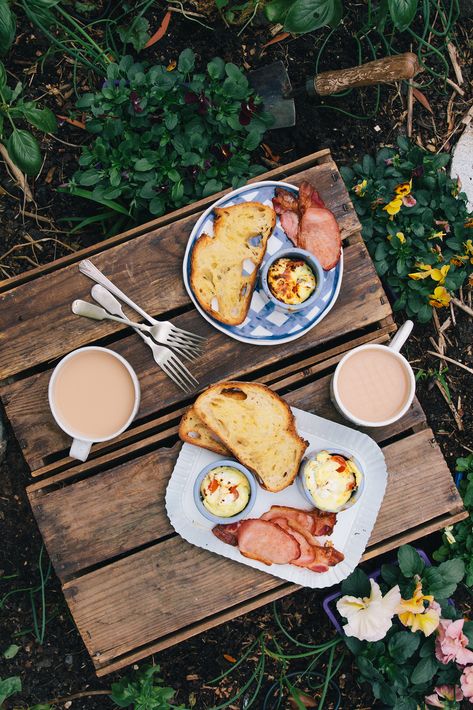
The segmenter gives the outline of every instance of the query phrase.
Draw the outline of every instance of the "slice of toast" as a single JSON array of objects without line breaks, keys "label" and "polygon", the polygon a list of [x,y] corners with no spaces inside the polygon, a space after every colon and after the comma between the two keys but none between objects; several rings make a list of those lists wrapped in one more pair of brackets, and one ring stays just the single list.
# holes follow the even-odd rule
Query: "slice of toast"
[{"label": "slice of toast", "polygon": [[192,405],[185,413],[181,420],[178,433],[180,438],[184,441],[200,447],[208,449],[216,453],[226,456],[233,456],[225,446],[198,416]]},{"label": "slice of toast", "polygon": [[270,207],[258,202],[245,202],[233,206],[215,209],[214,230],[213,237],[203,233],[196,242],[192,251],[190,281],[192,290],[203,309],[213,317],[223,323],[231,325],[238,325],[244,321],[249,309],[258,271],[265,253],[267,242],[276,224],[276,212]]},{"label": "slice of toast", "polygon": [[291,484],[297,475],[302,457],[309,443],[297,434],[294,417],[287,403],[266,386],[258,383],[224,382],[210,387],[197,398],[194,407],[200,419],[219,437],[238,460],[256,474],[264,488],[273,492],[282,490]]}]

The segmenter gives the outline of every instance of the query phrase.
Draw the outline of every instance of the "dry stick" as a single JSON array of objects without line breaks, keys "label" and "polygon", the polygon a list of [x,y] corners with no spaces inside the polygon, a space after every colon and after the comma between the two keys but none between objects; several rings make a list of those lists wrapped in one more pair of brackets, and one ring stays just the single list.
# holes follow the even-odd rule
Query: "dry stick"
[{"label": "dry stick", "polygon": [[463,85],[463,78],[461,68],[458,61],[458,55],[457,50],[455,46],[452,42],[448,42],[447,47],[451,62],[453,67],[457,82],[459,85]]},{"label": "dry stick", "polygon": [[27,202],[33,202],[33,197],[31,191],[29,187],[26,179],[24,175],[19,168],[15,165],[11,159],[5,146],[0,142],[0,153],[7,167],[12,174],[12,178],[16,181],[23,192]]},{"label": "dry stick", "polygon": [[90,691],[84,691],[65,697],[60,697],[47,701],[46,705],[53,705],[70,701],[84,697],[106,695],[110,695],[112,690],[92,690]]},{"label": "dry stick", "polygon": [[459,431],[463,431],[464,429],[462,419],[455,406],[448,396],[442,384],[439,380],[435,380],[435,383],[448,406],[454,418],[456,424]]},{"label": "dry stick", "polygon": [[471,374],[473,375],[473,369],[445,355],[442,355],[438,353],[436,353],[432,351],[427,351],[427,353],[431,355],[447,361],[465,370]]},{"label": "dry stick", "polygon": [[452,80],[448,78],[447,77],[446,81],[455,91],[463,97],[465,95],[465,91]]},{"label": "dry stick", "polygon": [[459,308],[471,316],[473,316],[473,309],[458,299],[457,298],[453,298],[452,297],[451,302]]},{"label": "dry stick", "polygon": [[407,127],[406,129],[407,135],[410,139],[412,136],[412,128],[413,106],[413,84],[411,78],[408,83],[407,102]]}]

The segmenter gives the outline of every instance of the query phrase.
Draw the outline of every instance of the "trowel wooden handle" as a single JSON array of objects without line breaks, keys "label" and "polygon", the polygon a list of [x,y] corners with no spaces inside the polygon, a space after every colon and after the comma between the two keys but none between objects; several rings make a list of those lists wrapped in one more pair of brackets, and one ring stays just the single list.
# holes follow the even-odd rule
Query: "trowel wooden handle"
[{"label": "trowel wooden handle", "polygon": [[337,93],[347,88],[360,87],[381,83],[387,83],[404,79],[412,79],[421,69],[417,57],[414,53],[409,52],[392,56],[377,60],[352,68],[322,72],[313,78],[313,87],[308,85],[308,89],[311,89],[310,94],[314,91],[319,95],[328,95]]}]

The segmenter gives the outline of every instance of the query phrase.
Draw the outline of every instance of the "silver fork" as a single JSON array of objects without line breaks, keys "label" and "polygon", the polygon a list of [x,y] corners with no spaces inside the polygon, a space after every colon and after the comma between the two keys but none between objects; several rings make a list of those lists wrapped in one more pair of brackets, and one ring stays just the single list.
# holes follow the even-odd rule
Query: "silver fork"
[{"label": "silver fork", "polygon": [[196,359],[200,354],[206,339],[203,337],[177,327],[168,321],[159,321],[151,316],[133,301],[107,278],[103,273],[88,260],[82,260],[79,264],[79,271],[101,285],[129,306],[154,326],[158,326],[156,329],[156,339],[163,344],[176,349],[184,356],[190,359]]},{"label": "silver fork", "polygon": [[[108,314],[104,309],[81,300],[75,300],[72,305],[72,309],[75,314],[98,320],[109,319],[128,323],[139,334],[151,349],[153,353],[153,358],[160,368],[186,393],[191,393],[199,384],[197,380],[172,350],[167,347],[156,344],[151,337],[145,336],[141,329],[146,330],[150,327],[142,324],[132,324],[124,315],[123,319],[113,315]],[[123,312],[121,306],[112,295],[101,286],[97,285],[92,290],[102,288],[109,298],[107,300],[104,294],[99,292],[97,297],[97,290],[93,295],[97,301],[99,297],[103,305],[109,310],[116,308],[109,299],[113,299],[117,305],[121,315]]]}]

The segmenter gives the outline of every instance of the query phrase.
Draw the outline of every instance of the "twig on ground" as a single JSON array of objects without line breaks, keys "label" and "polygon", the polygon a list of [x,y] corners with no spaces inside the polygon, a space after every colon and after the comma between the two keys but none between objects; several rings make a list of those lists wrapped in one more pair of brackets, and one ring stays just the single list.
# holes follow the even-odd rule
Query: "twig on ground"
[{"label": "twig on ground", "polygon": [[110,695],[112,690],[108,689],[106,690],[98,690],[82,691],[66,697],[58,697],[48,701],[44,705],[55,705],[78,699],[85,697],[93,696]]},{"label": "twig on ground", "polygon": [[473,316],[473,309],[471,308],[460,300],[455,297],[451,299],[451,303],[452,303],[462,310],[468,314],[468,315]]},{"label": "twig on ground", "polygon": [[407,121],[406,132],[408,137],[411,138],[412,136],[412,128],[413,106],[413,83],[411,78],[408,83],[407,98]]},{"label": "twig on ground", "polygon": [[33,202],[33,197],[25,176],[19,168],[15,165],[11,159],[5,146],[0,142],[0,153],[12,178],[16,182],[23,192],[27,202]]},{"label": "twig on ground", "polygon": [[446,83],[450,85],[461,97],[465,96],[465,91],[452,80],[448,78],[447,77],[446,82]]},{"label": "twig on ground", "polygon": [[458,85],[463,85],[463,78],[461,68],[458,61],[458,55],[457,50],[455,46],[452,42],[447,42],[447,48],[454,71]]},{"label": "twig on ground", "polygon": [[465,370],[471,374],[473,374],[473,369],[469,367],[464,364],[457,361],[445,355],[442,355],[438,353],[431,351],[427,351],[427,353],[435,357],[446,360],[447,361]]},{"label": "twig on ground", "polygon": [[435,383],[441,394],[448,406],[452,414],[456,424],[459,431],[463,431],[464,429],[462,419],[455,406],[448,396],[441,382],[436,378]]}]

